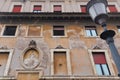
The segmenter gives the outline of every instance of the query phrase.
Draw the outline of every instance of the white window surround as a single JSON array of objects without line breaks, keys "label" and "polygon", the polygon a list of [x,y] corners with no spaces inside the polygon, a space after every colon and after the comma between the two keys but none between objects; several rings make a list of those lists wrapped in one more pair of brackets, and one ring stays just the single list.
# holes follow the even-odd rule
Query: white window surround
[{"label": "white window surround", "polygon": [[[26,36],[24,37],[43,37],[43,25],[28,25],[27,27]],[[40,34],[39,36],[28,36],[29,26],[40,26],[41,29]]]},{"label": "white window surround", "polygon": [[[16,37],[18,33],[18,29],[19,25],[14,24],[16,25],[12,24],[13,25],[9,24],[5,24],[7,25],[3,25],[1,33],[1,36],[0,37]],[[16,31],[14,36],[4,36],[3,34],[6,26],[17,26]]]},{"label": "white window surround", "polygon": [[24,4],[20,2],[12,2],[12,3],[9,9],[9,12],[13,12],[12,11],[14,7],[14,5],[21,5],[21,11],[19,12],[23,12]]},{"label": "white window surround", "polygon": [[71,66],[70,57],[70,53],[69,49],[52,49],[50,50],[51,54],[51,75],[54,75],[54,52],[56,51],[61,52],[65,51],[66,52],[66,56],[67,64],[68,75],[71,75],[72,73]]},{"label": "white window surround", "polygon": [[[120,8],[117,2],[108,2],[108,5],[115,5],[116,8],[118,12],[120,12]],[[109,8],[107,6],[107,11],[110,12]]]},{"label": "white window surround", "polygon": [[11,62],[13,54],[13,49],[8,49],[6,50],[0,50],[0,52],[9,52],[8,60],[7,61],[4,73],[3,77],[4,76],[8,76],[8,74],[10,67]]},{"label": "white window surround", "polygon": [[62,8],[61,12],[65,12],[64,9],[64,2],[58,2],[60,3],[56,2],[50,2],[51,7],[50,5],[51,9],[50,13],[51,12],[54,12],[54,5],[61,5],[61,10]]},{"label": "white window surround", "polygon": [[112,65],[112,61],[109,55],[107,50],[88,50],[91,61],[93,68],[94,74],[97,75],[97,74],[94,61],[93,58],[92,52],[104,52],[105,54],[106,60],[111,74],[110,76],[114,76],[113,75],[115,76],[115,73]]},{"label": "white window surround", "polygon": [[[67,37],[67,32],[66,28],[67,26],[60,24],[62,25],[57,24],[59,25],[53,25],[52,28],[51,32],[52,30],[51,34],[52,32],[52,37]],[[64,26],[64,36],[54,36],[53,33],[53,26]]]},{"label": "white window surround", "polygon": [[33,12],[33,9],[35,5],[41,5],[41,12],[45,12],[45,2],[31,2],[30,8],[30,12]]}]

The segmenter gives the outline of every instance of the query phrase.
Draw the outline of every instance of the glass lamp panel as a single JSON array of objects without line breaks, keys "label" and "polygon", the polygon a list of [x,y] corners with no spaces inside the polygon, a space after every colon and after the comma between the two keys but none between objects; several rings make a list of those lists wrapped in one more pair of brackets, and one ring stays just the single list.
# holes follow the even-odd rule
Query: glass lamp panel
[{"label": "glass lamp panel", "polygon": [[105,7],[104,3],[98,3],[94,4],[94,5],[90,7],[89,12],[93,20],[99,15],[102,14],[106,14],[107,13],[106,9],[106,5]]}]

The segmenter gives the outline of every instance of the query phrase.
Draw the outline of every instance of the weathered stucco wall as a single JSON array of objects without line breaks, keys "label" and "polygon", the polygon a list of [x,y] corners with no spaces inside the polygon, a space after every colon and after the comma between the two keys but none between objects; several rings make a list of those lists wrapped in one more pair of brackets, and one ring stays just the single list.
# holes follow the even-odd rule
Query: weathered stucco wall
[{"label": "weathered stucco wall", "polygon": [[[25,68],[23,64],[24,63],[21,58],[24,54],[27,49],[29,49],[29,45],[31,40],[34,40],[36,43],[37,50],[39,51],[41,57],[39,57],[39,65],[32,69],[31,69],[29,69],[35,71],[34,70],[42,71],[42,75],[46,76],[50,76],[51,74],[51,64],[52,66],[51,59],[51,54],[50,50],[53,49],[54,49],[60,45],[65,49],[69,49],[70,53],[69,52],[70,56],[71,69],[72,75],[89,76],[95,75],[93,67],[91,61],[88,51],[88,49],[96,49],[96,46],[100,48],[100,50],[106,50],[110,53],[108,46],[105,41],[100,39],[98,35],[98,37],[87,37],[85,34],[85,29],[83,23],[82,24],[78,24],[73,22],[73,24],[62,23],[63,25],[65,24],[65,31],[67,35],[66,37],[53,37],[52,35],[52,31],[54,23],[52,23],[42,24],[42,36],[38,37],[30,37],[26,36],[26,33],[28,29],[27,27],[30,25],[26,24],[22,24],[18,27],[17,34],[15,37],[5,37],[1,36],[0,39],[0,43],[1,49],[12,49],[14,50],[11,64],[10,63],[10,67],[8,75],[11,76],[16,76],[16,74],[20,71],[24,71],[30,70]],[[118,50],[120,53],[120,49],[119,42],[120,44],[119,38],[119,34],[115,25],[113,25],[109,24],[108,27],[110,29],[116,30],[117,34],[115,37],[115,43]],[[111,54],[108,54],[110,57],[115,74],[116,75],[117,75],[117,71],[114,62],[111,57]],[[97,32],[99,36],[103,29],[100,27],[97,27]],[[4,24],[0,25],[0,33],[2,32],[3,28]]]}]

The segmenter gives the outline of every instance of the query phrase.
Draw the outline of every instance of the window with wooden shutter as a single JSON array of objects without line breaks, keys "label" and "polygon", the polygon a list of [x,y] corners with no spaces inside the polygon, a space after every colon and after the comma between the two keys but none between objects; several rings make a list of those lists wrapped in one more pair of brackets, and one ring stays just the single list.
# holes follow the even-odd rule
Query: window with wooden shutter
[{"label": "window with wooden shutter", "polygon": [[64,30],[64,26],[53,26],[53,36],[64,36],[65,34]]},{"label": "window with wooden shutter", "polygon": [[21,7],[23,6],[20,5],[14,5],[12,12],[20,12],[21,11]]},{"label": "window with wooden shutter", "polygon": [[54,5],[54,12],[62,12],[62,8],[61,5]]},{"label": "window with wooden shutter", "polygon": [[98,75],[111,75],[108,65],[106,59],[104,52],[92,52],[93,56],[94,64],[95,62],[96,71]]},{"label": "window with wooden shutter", "polygon": [[41,10],[42,6],[40,5],[34,5],[33,12],[41,12]]},{"label": "window with wooden shutter", "polygon": [[87,38],[88,37],[96,37],[97,35],[97,31],[95,26],[85,26],[85,30]]},{"label": "window with wooden shutter", "polygon": [[112,12],[118,12],[115,6],[116,5],[108,5],[109,11]]},{"label": "window with wooden shutter", "polygon": [[82,13],[86,13],[86,6],[84,5],[79,6],[81,7],[81,11]]}]

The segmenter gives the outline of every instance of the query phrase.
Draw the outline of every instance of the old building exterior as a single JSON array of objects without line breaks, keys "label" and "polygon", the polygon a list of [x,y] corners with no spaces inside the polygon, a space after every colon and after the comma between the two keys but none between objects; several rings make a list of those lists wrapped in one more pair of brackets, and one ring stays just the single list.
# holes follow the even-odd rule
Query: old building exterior
[{"label": "old building exterior", "polygon": [[[0,3],[0,80],[120,80],[116,66],[111,54],[110,50],[108,46],[104,40],[100,39],[99,35],[104,31],[101,26],[94,23],[86,11],[86,7],[85,7],[89,0],[1,0]],[[116,33],[115,40],[115,44],[120,54],[120,0],[108,0],[108,6],[107,10],[108,10],[109,19],[107,23],[108,29],[114,30]]]}]

